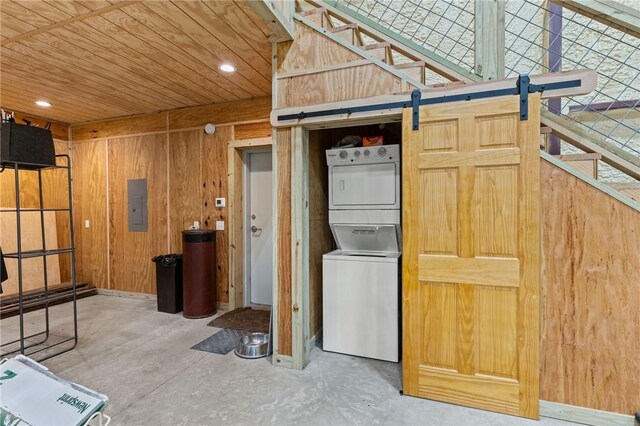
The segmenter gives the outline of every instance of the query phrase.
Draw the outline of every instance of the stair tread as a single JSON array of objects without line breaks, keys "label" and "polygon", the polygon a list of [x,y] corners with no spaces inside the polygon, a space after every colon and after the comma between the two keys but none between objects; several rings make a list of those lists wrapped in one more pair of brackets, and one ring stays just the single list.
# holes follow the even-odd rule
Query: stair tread
[{"label": "stair tread", "polygon": [[366,50],[371,50],[375,49],[391,47],[391,43],[387,41],[383,41],[385,42],[373,43],[375,44],[369,44],[362,47]]},{"label": "stair tread", "polygon": [[423,67],[427,64],[423,61],[415,61],[411,62],[398,64],[393,65],[397,69],[404,69],[418,67]]},{"label": "stair tread", "polygon": [[323,7],[319,7],[321,8],[308,9],[310,10],[303,11],[299,13],[302,16],[307,16],[315,14],[323,13],[327,12],[327,9]]},{"label": "stair tread", "polygon": [[466,83],[462,81],[451,81],[453,82],[442,83],[438,83],[427,85],[427,86],[425,90],[432,90],[436,89],[439,90],[443,88],[461,86],[461,85],[465,85]]},{"label": "stair tread", "polygon": [[333,33],[335,33],[352,29],[357,29],[358,27],[358,25],[354,23],[352,23],[350,24],[341,25],[333,28],[328,29]]},{"label": "stair tread", "polygon": [[594,160],[598,160],[602,159],[602,153],[586,153],[582,154],[574,154],[556,155],[553,156],[564,161],[575,161]]}]

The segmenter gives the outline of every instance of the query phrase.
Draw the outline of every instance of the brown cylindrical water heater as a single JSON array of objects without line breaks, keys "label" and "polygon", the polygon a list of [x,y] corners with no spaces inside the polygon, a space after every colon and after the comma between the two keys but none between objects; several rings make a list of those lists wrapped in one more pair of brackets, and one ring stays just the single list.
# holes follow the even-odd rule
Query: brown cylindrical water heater
[{"label": "brown cylindrical water heater", "polygon": [[216,289],[216,267],[215,244],[215,231],[207,229],[183,231],[183,314],[185,318],[201,318],[213,315],[217,312]]}]

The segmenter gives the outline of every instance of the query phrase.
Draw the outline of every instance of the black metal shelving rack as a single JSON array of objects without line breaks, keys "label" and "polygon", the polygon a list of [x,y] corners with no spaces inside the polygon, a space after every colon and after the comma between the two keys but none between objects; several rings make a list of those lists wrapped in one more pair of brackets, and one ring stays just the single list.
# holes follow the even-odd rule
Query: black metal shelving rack
[{"label": "black metal shelving rack", "polygon": [[[56,165],[52,165],[9,161],[3,160],[0,172],[13,169],[15,180],[16,209],[1,209],[0,214],[15,213],[17,229],[17,252],[3,253],[4,259],[17,259],[17,269],[19,317],[19,338],[6,342],[0,343],[0,357],[6,357],[20,353],[35,358],[40,361],[56,356],[74,349],[78,341],[78,333],[74,234],[72,200],[72,183],[71,160],[68,154],[56,155]],[[71,284],[73,319],[72,336],[60,336],[52,334],[50,316],[50,302],[49,285],[47,271],[47,256],[70,253],[71,259]],[[23,259],[42,257],[44,281],[44,330],[36,333],[25,335],[25,315],[23,301]],[[67,208],[44,208],[42,177],[42,171],[48,169],[67,169],[68,204]],[[45,222],[44,213],[49,211],[62,212],[68,212],[70,229],[70,247],[46,250]],[[22,250],[22,239],[21,216],[22,212],[39,212],[42,243],[41,249],[26,251]],[[19,174],[20,170],[36,171],[38,176],[39,208],[21,208],[20,185]],[[66,164],[59,165],[57,159],[66,159]],[[53,342],[49,341],[53,336],[57,337]]]}]

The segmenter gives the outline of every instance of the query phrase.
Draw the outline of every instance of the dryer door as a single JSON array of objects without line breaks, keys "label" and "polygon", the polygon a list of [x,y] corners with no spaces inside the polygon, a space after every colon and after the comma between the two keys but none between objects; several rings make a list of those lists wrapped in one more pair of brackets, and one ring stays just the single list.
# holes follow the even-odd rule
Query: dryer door
[{"label": "dryer door", "polygon": [[329,196],[330,209],[391,209],[400,207],[399,176],[398,164],[394,162],[389,163],[329,166],[330,192]]}]

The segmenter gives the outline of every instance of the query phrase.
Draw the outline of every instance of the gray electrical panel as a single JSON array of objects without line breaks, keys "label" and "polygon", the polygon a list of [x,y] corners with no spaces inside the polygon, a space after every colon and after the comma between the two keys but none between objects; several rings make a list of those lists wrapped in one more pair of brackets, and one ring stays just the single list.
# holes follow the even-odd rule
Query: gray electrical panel
[{"label": "gray electrical panel", "polygon": [[128,230],[131,232],[147,232],[148,228],[147,215],[147,179],[128,179],[127,184],[128,214]]}]

